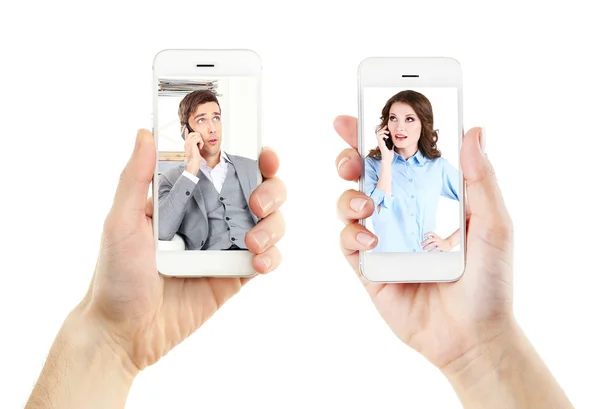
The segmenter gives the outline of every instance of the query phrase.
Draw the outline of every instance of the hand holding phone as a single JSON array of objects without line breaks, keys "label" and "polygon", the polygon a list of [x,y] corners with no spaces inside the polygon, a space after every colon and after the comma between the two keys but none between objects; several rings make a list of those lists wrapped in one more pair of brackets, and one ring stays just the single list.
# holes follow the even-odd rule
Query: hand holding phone
[{"label": "hand holding phone", "polygon": [[204,143],[202,137],[199,133],[195,132],[194,133],[187,123],[184,127],[182,134],[185,140],[184,149],[185,155],[188,161],[186,168],[187,171],[195,175],[199,171],[201,164],[201,156],[200,152],[203,147]]}]

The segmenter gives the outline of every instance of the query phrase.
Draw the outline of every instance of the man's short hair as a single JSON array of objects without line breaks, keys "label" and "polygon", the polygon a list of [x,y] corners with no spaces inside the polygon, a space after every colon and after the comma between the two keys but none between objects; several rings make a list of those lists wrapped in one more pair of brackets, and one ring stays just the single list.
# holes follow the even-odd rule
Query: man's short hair
[{"label": "man's short hair", "polygon": [[220,111],[220,105],[217,98],[215,93],[210,90],[197,90],[186,95],[182,100],[179,105],[179,112],[180,124],[183,125],[187,124],[189,116],[196,110],[198,106],[206,103],[213,102],[217,103]]}]

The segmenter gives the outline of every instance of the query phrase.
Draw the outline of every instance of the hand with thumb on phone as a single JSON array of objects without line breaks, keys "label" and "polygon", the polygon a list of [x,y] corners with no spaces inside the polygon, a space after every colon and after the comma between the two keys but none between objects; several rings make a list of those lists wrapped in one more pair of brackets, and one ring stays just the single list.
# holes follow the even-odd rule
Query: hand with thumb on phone
[{"label": "hand with thumb on phone", "polygon": [[182,136],[185,141],[184,146],[184,152],[188,162],[185,170],[194,175],[196,175],[200,169],[202,158],[200,153],[202,148],[203,148],[204,142],[200,133],[194,132],[188,124],[184,124],[182,132]]},{"label": "hand with thumb on phone", "polygon": [[[485,134],[483,128],[472,128],[463,137],[460,153],[460,162],[466,186],[466,268],[460,280],[453,282],[389,283],[369,282],[361,275],[359,267],[359,251],[376,248],[378,237],[357,221],[371,216],[374,211],[373,199],[356,190],[346,190],[338,199],[338,212],[346,224],[340,235],[342,251],[368,293],[381,316],[399,339],[422,355],[445,375],[465,408],[525,407],[530,408],[573,408],[567,397],[535,350],[517,321],[513,309],[513,270],[514,230],[512,220],[503,199],[494,169],[485,151]],[[333,124],[337,132],[350,146],[338,155],[336,162],[340,177],[348,181],[358,181],[364,165],[358,150],[357,119],[349,116],[338,116]],[[381,130],[377,135],[383,159],[386,151]],[[429,232],[425,235],[434,238],[434,233]]]}]

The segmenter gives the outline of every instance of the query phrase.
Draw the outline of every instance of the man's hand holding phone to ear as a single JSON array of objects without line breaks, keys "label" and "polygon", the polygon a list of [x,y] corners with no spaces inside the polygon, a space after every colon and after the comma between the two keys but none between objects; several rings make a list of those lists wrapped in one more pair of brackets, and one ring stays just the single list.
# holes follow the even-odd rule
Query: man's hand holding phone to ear
[{"label": "man's hand holding phone to ear", "polygon": [[197,174],[201,166],[202,160],[201,154],[200,152],[204,145],[203,139],[200,133],[194,132],[190,132],[191,128],[187,124],[183,126],[183,132],[185,141],[184,146],[184,152],[188,162],[185,170],[193,175]]}]

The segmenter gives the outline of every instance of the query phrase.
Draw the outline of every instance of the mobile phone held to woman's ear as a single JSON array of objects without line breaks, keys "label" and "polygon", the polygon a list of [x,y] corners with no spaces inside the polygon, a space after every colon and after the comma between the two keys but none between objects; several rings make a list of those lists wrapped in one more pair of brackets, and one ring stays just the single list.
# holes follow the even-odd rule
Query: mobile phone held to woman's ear
[{"label": "mobile phone held to woman's ear", "polygon": [[393,140],[392,139],[391,134],[388,133],[387,135],[388,135],[386,139],[385,137],[385,142],[386,146],[389,150],[393,150],[394,148]]},{"label": "mobile phone held to woman's ear", "polygon": [[[389,131],[385,133],[386,137],[384,137],[384,141],[386,146],[388,150],[393,150],[394,148],[393,140],[392,139],[391,134]],[[376,128],[376,132],[378,132],[383,128],[378,127]]]}]

